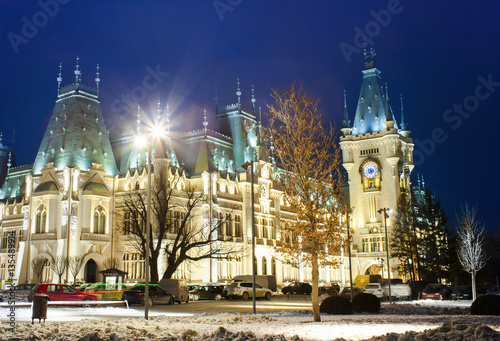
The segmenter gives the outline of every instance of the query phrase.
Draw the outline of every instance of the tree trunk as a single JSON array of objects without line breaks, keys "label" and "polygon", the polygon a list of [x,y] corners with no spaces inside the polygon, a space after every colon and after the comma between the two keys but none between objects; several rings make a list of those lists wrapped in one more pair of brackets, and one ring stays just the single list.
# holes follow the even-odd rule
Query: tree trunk
[{"label": "tree trunk", "polygon": [[472,293],[473,297],[472,298],[474,302],[476,299],[477,294],[476,291],[476,280],[475,275],[476,271],[474,269],[471,273],[472,285]]},{"label": "tree trunk", "polygon": [[319,283],[319,272],[318,259],[314,258],[312,262],[312,292],[311,294],[312,302],[313,318],[314,322],[319,322],[321,321],[319,305],[318,285]]},{"label": "tree trunk", "polygon": [[158,257],[150,257],[150,261],[149,265],[150,269],[150,283],[159,283],[158,266]]}]

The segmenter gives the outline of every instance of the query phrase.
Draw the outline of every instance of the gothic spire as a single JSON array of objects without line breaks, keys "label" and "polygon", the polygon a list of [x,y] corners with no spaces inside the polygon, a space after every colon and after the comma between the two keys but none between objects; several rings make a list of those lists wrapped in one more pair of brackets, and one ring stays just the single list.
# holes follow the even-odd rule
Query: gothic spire
[{"label": "gothic spire", "polygon": [[99,64],[97,64],[96,76],[95,80],[96,84],[97,96],[99,95],[99,87],[100,81],[99,74],[100,76],[99,69]]},{"label": "gothic spire", "polygon": [[240,82],[238,77],[237,80],[237,89],[236,93],[238,101],[238,109],[241,110],[241,97]]},{"label": "gothic spire", "polygon": [[346,100],[346,92],[344,89],[344,113],[343,128],[349,128],[350,124],[350,122],[348,116],[348,112]]},{"label": "gothic spire", "polygon": [[388,85],[386,81],[385,85],[386,95],[386,121],[393,121],[393,115],[390,104],[389,98]]},{"label": "gothic spire", "polygon": [[81,82],[81,72],[79,68],[79,57],[77,57],[76,60],[76,67],[74,72],[75,74],[75,83],[78,84]]},{"label": "gothic spire", "polygon": [[62,63],[60,63],[59,66],[59,71],[57,79],[58,86],[58,90],[57,94],[59,95],[60,94],[60,90],[62,81]]},{"label": "gothic spire", "polygon": [[251,89],[251,96],[252,108],[254,116],[255,116],[255,103],[256,99],[255,101],[254,91],[254,87],[252,84]]},{"label": "gothic spire", "polygon": [[137,107],[138,111],[137,112],[137,134],[140,134],[141,119],[140,106],[139,104]]},{"label": "gothic spire", "polygon": [[159,123],[161,121],[162,115],[161,106],[160,99],[158,99],[157,108],[157,122]]},{"label": "gothic spire", "polygon": [[376,53],[374,48],[374,44],[371,40],[369,44],[369,49],[365,48],[363,51],[364,58],[365,64],[365,70],[367,69],[371,69],[376,67]]},{"label": "gothic spire", "polygon": [[208,123],[207,118],[206,108],[204,108],[204,123],[203,121],[204,131],[206,135]]},{"label": "gothic spire", "polygon": [[401,108],[401,130],[407,130],[407,129],[408,123],[407,125],[406,119],[404,113],[403,100],[403,96],[404,95],[400,94]]}]

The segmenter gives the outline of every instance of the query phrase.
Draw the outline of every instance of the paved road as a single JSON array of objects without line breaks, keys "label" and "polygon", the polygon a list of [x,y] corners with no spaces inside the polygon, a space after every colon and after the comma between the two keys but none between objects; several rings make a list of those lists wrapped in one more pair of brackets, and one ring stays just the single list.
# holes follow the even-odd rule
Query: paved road
[{"label": "paved road", "polygon": [[[47,322],[68,322],[77,321],[88,318],[107,320],[114,320],[123,318],[138,317],[144,317],[144,311],[143,306],[133,305],[128,309],[121,304],[108,305],[88,308],[67,306],[49,306],[47,313]],[[149,316],[152,317],[160,315],[175,316],[191,316],[201,313],[253,313],[253,304],[252,300],[223,300],[218,301],[210,300],[192,301],[188,303],[169,305],[155,305],[149,309]],[[303,295],[278,295],[273,297],[270,301],[262,300],[256,300],[256,313],[266,313],[286,311],[292,311],[311,310],[311,306],[310,297]],[[31,307],[23,306],[15,308],[15,318],[16,322],[31,322]],[[9,321],[8,314],[12,313],[8,307],[0,307],[0,322],[5,322]]]}]

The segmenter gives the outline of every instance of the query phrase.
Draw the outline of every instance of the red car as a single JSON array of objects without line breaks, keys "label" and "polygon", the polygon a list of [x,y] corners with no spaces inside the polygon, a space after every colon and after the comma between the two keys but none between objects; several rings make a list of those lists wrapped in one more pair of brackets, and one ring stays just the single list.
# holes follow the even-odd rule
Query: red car
[{"label": "red car", "polygon": [[[34,287],[31,292],[28,298],[30,302],[33,300],[33,295],[38,294],[44,294],[48,296],[49,301],[97,301],[97,297],[93,295],[80,292],[71,286],[63,284],[39,284]],[[82,306],[92,306],[89,304],[82,304]]]},{"label": "red car", "polygon": [[452,292],[450,288],[444,285],[440,284],[429,284],[424,290],[422,293],[422,299],[427,299],[446,300],[451,298],[451,294]]}]

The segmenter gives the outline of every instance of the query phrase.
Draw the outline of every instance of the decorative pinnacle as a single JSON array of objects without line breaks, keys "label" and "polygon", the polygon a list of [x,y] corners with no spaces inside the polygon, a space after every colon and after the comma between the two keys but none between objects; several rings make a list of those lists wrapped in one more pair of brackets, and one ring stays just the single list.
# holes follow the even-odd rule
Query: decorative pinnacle
[{"label": "decorative pinnacle", "polygon": [[161,106],[160,99],[158,99],[157,108],[157,121],[160,122],[161,120],[162,115]]},{"label": "decorative pinnacle", "polygon": [[137,115],[137,134],[140,134],[141,119],[140,106],[139,104],[137,107],[138,110]]},{"label": "decorative pinnacle", "polygon": [[11,154],[13,153],[9,152],[9,156],[7,166],[8,167],[8,171],[9,171],[12,165],[11,160]]},{"label": "decorative pinnacle", "polygon": [[95,82],[96,82],[97,96],[99,93],[99,85],[100,81],[99,74],[100,76],[99,69],[99,64],[97,64],[96,71],[96,75]]},{"label": "decorative pinnacle", "polygon": [[348,118],[348,113],[346,99],[346,92],[344,89],[344,113],[343,128],[349,128],[350,122]]},{"label": "decorative pinnacle", "polygon": [[204,123],[203,121],[204,130],[206,133],[208,124],[207,117],[206,108],[204,108]]},{"label": "decorative pinnacle", "polygon": [[60,63],[59,66],[59,71],[57,79],[58,85],[58,96],[59,94],[62,81],[62,63]]},{"label": "decorative pinnacle", "polygon": [[238,98],[238,106],[241,107],[241,103],[240,99],[241,95],[240,84],[239,78],[237,78],[237,90],[236,94]]},{"label": "decorative pinnacle", "polygon": [[404,95],[400,94],[401,108],[401,130],[407,130],[407,124],[404,113],[403,100],[403,96]]},{"label": "decorative pinnacle", "polygon": [[389,97],[388,86],[387,82],[385,83],[386,97],[386,107],[387,105],[386,112],[386,121],[393,121],[393,116],[390,105]]},{"label": "decorative pinnacle", "polygon": [[74,72],[75,74],[75,83],[80,83],[81,79],[81,72],[79,68],[79,58],[77,55],[76,62],[76,68]]}]

